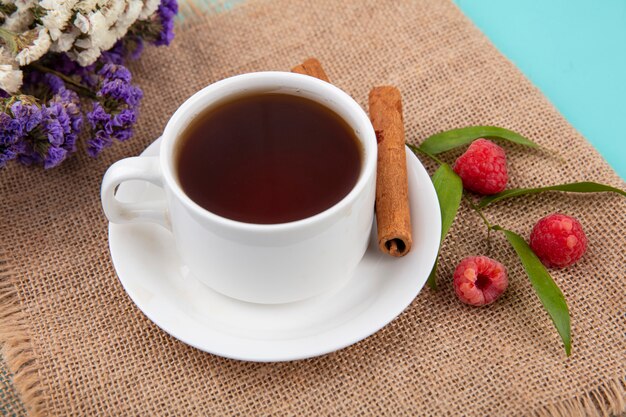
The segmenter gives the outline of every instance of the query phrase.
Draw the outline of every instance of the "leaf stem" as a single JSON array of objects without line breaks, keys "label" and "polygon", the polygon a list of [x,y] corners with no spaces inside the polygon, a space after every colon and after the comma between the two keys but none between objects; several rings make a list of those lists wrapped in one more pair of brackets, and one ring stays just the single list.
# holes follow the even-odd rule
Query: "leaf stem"
[{"label": "leaf stem", "polygon": [[464,192],[463,197],[466,201],[467,201],[471,208],[477,212],[477,213],[481,218],[485,224],[489,229],[490,229],[494,228],[485,216],[480,208],[472,201],[470,197],[469,197]]}]

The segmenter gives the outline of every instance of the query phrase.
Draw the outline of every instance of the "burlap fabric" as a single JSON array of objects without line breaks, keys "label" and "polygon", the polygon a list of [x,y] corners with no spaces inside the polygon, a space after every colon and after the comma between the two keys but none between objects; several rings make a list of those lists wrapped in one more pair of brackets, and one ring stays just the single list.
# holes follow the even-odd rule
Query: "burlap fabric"
[{"label": "burlap fabric", "polygon": [[576,266],[552,273],[568,300],[572,316],[574,344],[572,356],[567,359],[551,322],[533,292],[516,257],[501,236],[495,236],[491,255],[508,266],[511,286],[500,301],[487,308],[471,308],[458,302],[451,288],[451,271],[463,256],[487,253],[484,228],[478,217],[464,206],[443,246],[439,273],[440,292],[425,289],[402,315],[377,334],[353,346],[323,357],[288,363],[263,364],[232,361],[198,351],[171,338],[146,319],[125,294],[112,268],[107,245],[107,224],[100,207],[98,188],[105,169],[115,160],[140,153],[161,132],[170,114],[194,91],[220,78],[254,70],[285,70],[309,56],[319,57],[333,82],[364,104],[371,85],[396,84],[403,93],[407,136],[414,144],[436,131],[474,124],[492,124],[511,128],[558,152],[565,161],[551,154],[505,145],[510,165],[510,186],[544,185],[579,180],[594,180],[625,187],[599,155],[449,1],[361,1],[355,2],[274,0],[249,3],[182,29],[170,49],[150,49],[136,66],[134,76],[146,93],[141,118],[134,140],[114,147],[95,161],[81,155],[52,172],[13,166],[0,173],[2,257],[10,264],[1,284],[1,335],[8,364],[15,377],[15,386],[32,415],[365,415],[574,415],[619,413],[626,410],[626,257],[624,246],[626,199],[613,195],[538,195],[495,205],[486,212],[493,222],[527,235],[537,218],[560,210],[580,218],[589,236],[589,252]]},{"label": "burlap fabric", "polygon": [[7,368],[3,358],[0,358],[0,415],[10,417],[15,417],[22,416],[26,414],[24,406],[19,397],[12,382],[11,375]]}]

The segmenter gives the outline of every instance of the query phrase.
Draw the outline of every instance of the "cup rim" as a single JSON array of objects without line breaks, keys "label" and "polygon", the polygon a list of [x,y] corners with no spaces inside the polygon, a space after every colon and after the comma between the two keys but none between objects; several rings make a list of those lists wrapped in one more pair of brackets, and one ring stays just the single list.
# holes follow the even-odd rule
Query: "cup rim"
[{"label": "cup rim", "polygon": [[[350,96],[342,90],[329,83],[310,76],[290,72],[272,71],[264,71],[237,75],[214,82],[195,93],[180,106],[169,120],[164,130],[160,156],[160,162],[165,183],[184,206],[197,216],[225,227],[242,231],[259,232],[270,232],[286,231],[303,228],[317,224],[335,216],[352,203],[361,195],[370,179],[376,173],[377,147],[375,132],[368,116],[358,103]],[[312,216],[290,222],[270,224],[248,223],[228,218],[209,211],[194,201],[185,193],[174,174],[174,146],[179,133],[201,112],[213,103],[232,95],[227,92],[238,87],[244,92],[248,83],[267,84],[267,88],[273,91],[282,87],[293,89],[299,88],[309,90],[327,99],[331,99],[345,109],[345,113],[351,113],[356,120],[364,153],[360,175],[355,185],[341,200],[325,210]],[[350,126],[356,129],[355,123],[351,123],[339,114]],[[263,86],[255,85],[253,89],[262,91]],[[207,98],[215,95],[213,99]]]}]

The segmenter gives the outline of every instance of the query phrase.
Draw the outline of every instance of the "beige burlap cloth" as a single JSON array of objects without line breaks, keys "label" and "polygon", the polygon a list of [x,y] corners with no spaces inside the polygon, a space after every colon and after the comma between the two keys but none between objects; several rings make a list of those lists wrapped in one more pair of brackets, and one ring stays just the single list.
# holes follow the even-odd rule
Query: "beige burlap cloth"
[{"label": "beige burlap cloth", "polygon": [[451,3],[444,1],[312,1],[276,0],[253,2],[182,28],[170,49],[150,49],[135,67],[134,76],[146,93],[136,137],[116,146],[95,161],[81,155],[51,172],[15,166],[0,172],[2,258],[9,262],[1,282],[1,335],[9,368],[13,373],[16,388],[32,415],[184,416],[189,415],[408,415],[573,415],[621,413],[626,409],[626,256],[625,251],[626,199],[613,195],[539,195],[495,205],[486,212],[492,221],[527,236],[537,218],[558,210],[580,218],[589,236],[589,252],[576,266],[552,273],[568,299],[573,323],[573,353],[567,358],[551,322],[535,296],[519,262],[502,237],[496,235],[491,254],[509,268],[510,286],[503,298],[488,308],[472,308],[458,302],[451,288],[451,272],[461,257],[486,253],[485,230],[476,214],[463,207],[442,250],[438,292],[425,289],[402,315],[378,333],[353,346],[319,358],[287,363],[263,364],[232,361],[198,351],[165,334],[143,316],[124,292],[112,267],[107,244],[107,223],[100,208],[99,187],[104,170],[115,160],[140,153],[161,132],[171,114],[194,91],[222,77],[257,70],[285,70],[309,56],[318,56],[333,81],[364,105],[371,85],[393,83],[403,92],[407,137],[414,143],[440,130],[475,124],[495,124],[516,130],[563,155],[565,162],[548,154],[505,145],[510,165],[510,186],[544,185],[579,180],[595,180],[624,188],[624,184],[583,138]]}]

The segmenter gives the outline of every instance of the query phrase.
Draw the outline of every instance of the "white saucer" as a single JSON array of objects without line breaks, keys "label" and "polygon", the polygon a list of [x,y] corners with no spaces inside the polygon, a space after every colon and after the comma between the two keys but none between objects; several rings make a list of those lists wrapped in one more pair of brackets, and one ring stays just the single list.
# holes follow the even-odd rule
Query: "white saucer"
[{"label": "white saucer", "polygon": [[[436,194],[429,176],[417,158],[407,149],[409,188],[413,230],[413,248],[406,257],[396,259],[382,254],[376,246],[376,228],[374,228],[369,248],[354,275],[345,286],[330,293],[300,302],[278,305],[266,305],[241,302],[219,294],[197,281],[179,260],[171,233],[157,225],[143,224],[109,224],[109,237],[112,260],[123,287],[140,310],[159,327],[181,341],[204,351],[228,358],[251,361],[282,361],[302,359],[321,355],[346,347],[371,335],[390,322],[408,306],[424,286],[437,255],[441,226],[440,211]],[[126,202],[163,198],[162,190],[146,182],[130,181],[120,186],[116,197]],[[159,155],[160,140],[156,140],[141,155]]]}]

